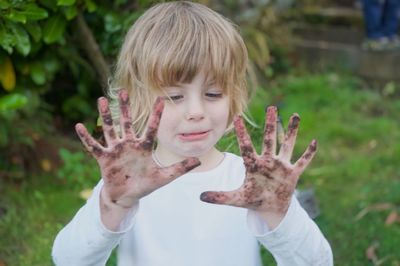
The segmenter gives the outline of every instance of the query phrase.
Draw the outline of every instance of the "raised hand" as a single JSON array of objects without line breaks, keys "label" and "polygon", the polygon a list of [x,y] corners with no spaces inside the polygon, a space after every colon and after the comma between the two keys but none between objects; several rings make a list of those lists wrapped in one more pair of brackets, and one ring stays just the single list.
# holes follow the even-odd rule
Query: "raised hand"
[{"label": "raised hand", "polygon": [[316,152],[317,144],[314,139],[304,153],[294,164],[290,163],[296,139],[300,119],[297,114],[293,114],[290,119],[287,133],[284,138],[278,154],[276,154],[277,144],[277,111],[276,107],[269,107],[267,111],[263,146],[261,156],[256,153],[241,117],[235,117],[234,124],[239,145],[246,169],[246,174],[244,182],[242,186],[236,190],[227,192],[220,192],[210,191],[201,193],[201,200],[211,203],[229,205],[251,209],[263,213],[277,214],[283,216],[287,211],[290,201],[295,189],[299,177],[311,161]]},{"label": "raised hand", "polygon": [[103,97],[99,98],[98,103],[98,107],[103,123],[102,127],[106,143],[103,147],[88,132],[83,124],[78,123],[75,128],[82,142],[91,155],[96,159],[100,168],[104,184],[103,190],[110,201],[122,207],[127,208],[131,207],[143,197],[174,180],[176,178],[196,167],[201,164],[197,158],[188,158],[183,161],[168,167],[162,168],[155,163],[152,158],[152,154],[153,144],[157,134],[158,125],[163,111],[164,103],[161,97],[158,97],[153,107],[153,111],[149,118],[146,131],[141,138],[136,135],[132,127],[129,97],[127,90],[121,90],[119,94],[120,114],[120,122],[121,134],[116,133],[107,99]]}]

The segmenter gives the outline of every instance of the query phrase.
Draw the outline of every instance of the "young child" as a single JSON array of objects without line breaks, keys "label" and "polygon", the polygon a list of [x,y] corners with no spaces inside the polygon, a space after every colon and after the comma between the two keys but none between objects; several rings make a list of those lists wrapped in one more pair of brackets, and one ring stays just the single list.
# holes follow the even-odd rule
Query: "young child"
[{"label": "young child", "polygon": [[[316,152],[316,142],[312,141],[302,157],[294,164],[290,162],[299,124],[299,117],[296,113],[290,118],[288,130],[277,154],[277,109],[269,106],[266,115],[265,135],[261,155],[256,154],[241,117],[246,105],[248,92],[245,83],[247,52],[242,39],[232,24],[220,15],[200,4],[180,1],[156,5],[139,18],[127,34],[118,61],[113,85],[110,90],[111,108],[104,96],[98,100],[98,109],[103,122],[103,129],[106,145],[99,144],[80,123],[76,125],[76,130],[85,147],[96,159],[101,170],[102,179],[95,188],[91,197],[68,225],[59,232],[54,243],[52,256],[56,265],[104,265],[113,249],[118,245],[118,265],[171,266],[199,265],[204,266],[252,266],[261,265],[258,242],[271,252],[279,265],[332,265],[332,253],[328,243],[316,225],[301,207],[293,195],[298,179]],[[234,124],[242,156],[220,152],[214,147],[218,141]]]}]

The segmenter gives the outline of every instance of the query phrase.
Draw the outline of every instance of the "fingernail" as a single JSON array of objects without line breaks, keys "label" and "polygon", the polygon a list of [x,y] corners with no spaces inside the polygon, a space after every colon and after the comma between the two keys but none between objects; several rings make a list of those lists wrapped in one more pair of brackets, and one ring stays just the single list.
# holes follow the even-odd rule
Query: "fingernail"
[{"label": "fingernail", "polygon": [[270,106],[266,105],[265,110],[265,112],[268,112],[268,110],[272,110],[270,111],[275,110],[277,112],[278,112],[278,108],[277,107],[272,105]]},{"label": "fingernail", "polygon": [[83,128],[81,124],[79,123],[75,125],[75,129],[77,133],[79,136],[83,136],[84,135],[83,132]]},{"label": "fingernail", "polygon": [[122,101],[124,102],[128,101],[129,95],[127,90],[125,89],[121,89],[120,93],[119,91],[119,96]]},{"label": "fingernail", "polygon": [[104,97],[100,97],[98,100],[98,104],[102,113],[107,112],[108,107],[107,104],[107,99]]}]

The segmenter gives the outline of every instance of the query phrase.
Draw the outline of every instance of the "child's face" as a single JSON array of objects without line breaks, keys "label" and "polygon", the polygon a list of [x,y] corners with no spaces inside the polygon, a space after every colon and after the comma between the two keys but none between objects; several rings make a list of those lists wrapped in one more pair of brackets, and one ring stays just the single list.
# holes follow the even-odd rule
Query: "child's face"
[{"label": "child's face", "polygon": [[164,109],[159,126],[158,133],[158,143],[157,150],[172,158],[171,159],[175,161],[180,160],[185,157],[199,157],[206,156],[212,151],[214,146],[224,133],[227,126],[229,115],[229,97],[223,93],[221,88],[214,84],[212,80],[208,80],[205,74],[200,72],[191,83],[181,84],[178,86],[164,88],[171,100],[166,97]]}]

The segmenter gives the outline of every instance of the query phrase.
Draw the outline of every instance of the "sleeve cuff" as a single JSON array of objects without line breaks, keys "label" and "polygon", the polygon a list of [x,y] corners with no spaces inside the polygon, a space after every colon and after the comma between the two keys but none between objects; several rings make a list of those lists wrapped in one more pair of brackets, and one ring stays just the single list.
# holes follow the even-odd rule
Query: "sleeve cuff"
[{"label": "sleeve cuff", "polygon": [[257,212],[252,210],[248,210],[247,221],[249,229],[254,236],[258,237],[276,239],[280,239],[286,235],[295,234],[296,226],[299,220],[299,219],[303,219],[303,213],[301,213],[302,209],[300,206],[298,201],[295,196],[293,196],[287,212],[286,214],[280,223],[274,230],[270,230],[264,220],[259,216]]},{"label": "sleeve cuff", "polygon": [[137,213],[139,209],[139,204],[134,205],[129,211],[126,216],[121,222],[118,231],[112,231],[106,228],[106,226],[102,223],[101,219],[100,210],[100,192],[103,185],[103,180],[101,180],[94,190],[90,200],[94,201],[91,203],[96,206],[94,209],[94,214],[96,218],[96,224],[98,229],[103,236],[107,238],[111,238],[120,236],[132,229],[135,223],[135,218]]}]

